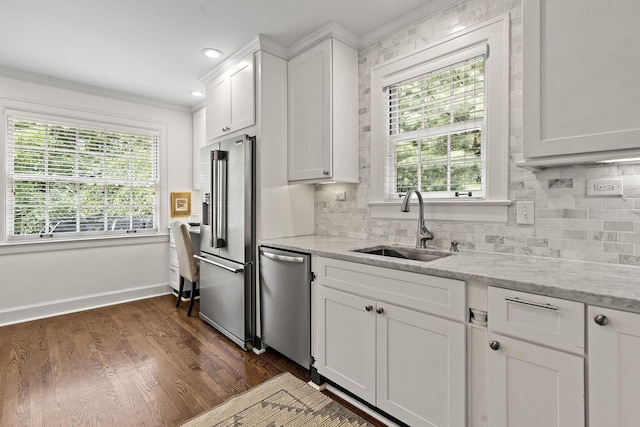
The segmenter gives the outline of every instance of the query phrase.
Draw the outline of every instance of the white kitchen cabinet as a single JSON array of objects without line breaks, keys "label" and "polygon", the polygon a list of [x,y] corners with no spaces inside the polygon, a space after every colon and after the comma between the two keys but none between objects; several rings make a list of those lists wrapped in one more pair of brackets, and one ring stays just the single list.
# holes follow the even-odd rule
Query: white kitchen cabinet
[{"label": "white kitchen cabinet", "polygon": [[207,140],[215,139],[225,135],[230,134],[255,124],[255,96],[254,73],[254,58],[252,52],[216,79],[207,84],[206,91],[207,127],[206,126]]},{"label": "white kitchen cabinet", "polygon": [[169,284],[175,291],[179,290],[179,279],[180,281],[179,266],[177,252],[175,244],[172,236],[170,232],[169,257]]},{"label": "white kitchen cabinet", "polygon": [[[492,427],[585,427],[584,409],[584,361],[582,357],[504,336],[489,333],[490,347],[488,357],[488,425]],[[593,425],[611,425],[606,423]]]},{"label": "white kitchen cabinet", "polygon": [[[314,342],[316,354],[315,366],[320,374],[396,418],[412,426],[464,426],[466,417],[466,334],[463,322],[465,294],[464,282],[330,259],[319,258],[314,311],[316,336]],[[436,307],[447,316],[460,321],[450,320],[424,312],[426,307]]]},{"label": "white kitchen cabinet", "polygon": [[589,416],[590,426],[624,427],[637,427],[640,417],[640,314],[589,306],[587,319],[589,344],[588,349],[589,375]]},{"label": "white kitchen cabinet", "polygon": [[377,382],[376,404],[380,409],[412,426],[465,426],[466,363],[465,348],[465,325],[383,302],[376,303]]},{"label": "white kitchen cabinet", "polygon": [[192,120],[193,126],[192,149],[192,166],[193,170],[192,181],[192,186],[194,190],[200,190],[200,165],[201,161],[200,156],[200,149],[205,146],[207,141],[206,134],[206,108],[202,108],[193,113]]},{"label": "white kitchen cabinet", "polygon": [[580,303],[505,289],[488,287],[488,308],[487,379],[488,425],[492,427],[516,426],[521,427],[581,427],[585,426],[584,384],[584,305]]},{"label": "white kitchen cabinet", "polygon": [[330,38],[310,48],[291,59],[288,65],[288,107],[289,111],[288,132],[288,171],[289,181],[298,182],[358,182],[358,86],[357,51],[338,40]]},{"label": "white kitchen cabinet", "polygon": [[315,325],[317,333],[315,345],[318,350],[316,357],[319,372],[370,403],[375,405],[376,365],[376,324],[375,301],[322,286],[314,285],[316,290],[315,319]]},{"label": "white kitchen cabinet", "polygon": [[636,81],[640,71],[640,51],[636,46],[640,37],[640,27],[637,22],[640,15],[640,2],[629,0],[610,2],[587,0],[576,2],[549,0],[528,0],[523,2],[523,95],[524,165],[530,164],[542,166],[625,157],[640,150],[640,87]]}]

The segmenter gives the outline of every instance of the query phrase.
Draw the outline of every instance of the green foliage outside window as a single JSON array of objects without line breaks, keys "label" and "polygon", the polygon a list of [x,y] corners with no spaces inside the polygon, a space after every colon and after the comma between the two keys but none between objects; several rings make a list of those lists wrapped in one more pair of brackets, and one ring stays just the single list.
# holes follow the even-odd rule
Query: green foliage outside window
[{"label": "green foliage outside window", "polygon": [[13,223],[9,225],[13,235],[32,235],[56,233],[105,232],[124,230],[152,229],[156,227],[156,188],[158,180],[157,164],[158,142],[156,136],[81,127],[12,117],[9,121],[10,147],[10,177],[13,214]]},{"label": "green foliage outside window", "polygon": [[393,147],[392,155],[395,175],[394,187],[395,193],[404,193],[415,187],[425,192],[479,191],[483,189],[482,130],[484,119],[484,58],[476,58],[389,87],[389,138]]}]

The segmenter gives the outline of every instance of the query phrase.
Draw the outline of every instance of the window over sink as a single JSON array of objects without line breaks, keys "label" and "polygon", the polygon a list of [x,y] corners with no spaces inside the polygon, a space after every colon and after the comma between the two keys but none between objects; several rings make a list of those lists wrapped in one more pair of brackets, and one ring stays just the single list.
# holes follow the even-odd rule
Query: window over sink
[{"label": "window over sink", "polygon": [[402,197],[410,188],[419,188],[429,208],[424,214],[430,219],[469,219],[469,206],[478,215],[475,220],[502,222],[507,221],[508,191],[509,90],[510,73],[509,57],[509,14],[455,33],[422,49],[374,66],[371,71],[371,216],[398,219],[403,215],[398,208]]},{"label": "window over sink", "polygon": [[[426,195],[445,198],[458,196],[464,192],[465,196],[484,197],[484,174],[483,147],[485,143],[482,137],[485,124],[485,46],[479,46],[484,52],[480,55],[445,66],[385,87],[388,102],[385,127],[386,139],[386,157],[388,161],[386,172],[387,198],[398,198],[412,188],[416,188]],[[467,52],[472,56],[476,52]],[[430,62],[433,67],[439,66]]]}]

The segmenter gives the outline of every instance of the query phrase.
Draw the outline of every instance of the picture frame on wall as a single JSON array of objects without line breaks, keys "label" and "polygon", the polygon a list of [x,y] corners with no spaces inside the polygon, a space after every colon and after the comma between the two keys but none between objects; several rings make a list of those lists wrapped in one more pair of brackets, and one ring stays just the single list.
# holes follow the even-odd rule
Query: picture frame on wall
[{"label": "picture frame on wall", "polygon": [[191,192],[171,192],[171,217],[178,217],[189,216],[191,213]]}]

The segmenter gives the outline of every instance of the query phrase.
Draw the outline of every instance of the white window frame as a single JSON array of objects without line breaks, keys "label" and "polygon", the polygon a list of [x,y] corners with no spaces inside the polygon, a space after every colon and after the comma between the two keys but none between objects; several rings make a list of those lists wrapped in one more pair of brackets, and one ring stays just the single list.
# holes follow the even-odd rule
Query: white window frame
[{"label": "white window frame", "polygon": [[[3,196],[0,205],[6,214],[0,226],[2,232],[2,240],[8,246],[21,245],[32,243],[42,246],[41,250],[46,250],[50,243],[60,246],[55,242],[85,242],[82,247],[86,247],[86,243],[92,241],[96,242],[103,240],[103,244],[92,244],[92,246],[107,246],[118,245],[122,239],[134,239],[139,243],[150,242],[149,237],[167,235],[160,231],[162,220],[162,212],[160,208],[162,204],[161,183],[161,160],[164,141],[166,137],[166,126],[119,117],[78,111],[55,107],[43,106],[42,111],[21,108],[17,106],[8,106],[3,110],[1,128],[3,135],[2,151],[6,162],[1,168],[4,172],[4,179],[0,180],[2,187],[0,192]],[[53,235],[43,240],[34,235],[22,236],[7,236],[9,216],[7,210],[7,192],[9,183],[6,169],[7,165],[7,116],[19,116],[44,121],[60,122],[78,126],[102,128],[117,131],[146,133],[155,136],[158,140],[156,165],[158,175],[155,183],[156,197],[154,209],[155,223],[155,228],[146,230],[138,230],[134,233],[120,232],[88,233],[81,232]]]},{"label": "white window frame", "polygon": [[486,76],[486,126],[483,137],[487,142],[484,148],[486,177],[484,198],[467,199],[425,198],[425,217],[431,219],[490,222],[507,222],[507,209],[511,202],[508,198],[508,180],[509,114],[510,59],[509,42],[509,13],[497,18],[455,33],[420,50],[377,65],[371,69],[371,196],[370,203],[372,218],[408,218],[409,214],[400,212],[399,206],[402,200],[388,200],[385,196],[385,170],[387,163],[385,156],[385,115],[387,111],[384,105],[386,99],[383,88],[390,84],[421,74],[430,69],[435,69],[445,64],[454,64],[459,58],[485,48],[489,53],[485,62]]}]

